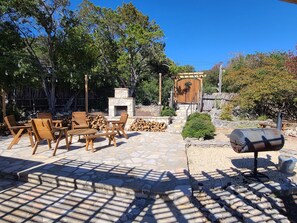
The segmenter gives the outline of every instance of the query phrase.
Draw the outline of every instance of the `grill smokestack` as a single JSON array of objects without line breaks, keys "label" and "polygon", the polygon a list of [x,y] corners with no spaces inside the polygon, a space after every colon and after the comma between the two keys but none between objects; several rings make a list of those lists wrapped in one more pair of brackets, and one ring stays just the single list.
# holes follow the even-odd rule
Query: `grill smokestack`
[{"label": "grill smokestack", "polygon": [[282,130],[282,123],[283,113],[279,112],[277,118],[277,124],[276,128],[280,131]]}]

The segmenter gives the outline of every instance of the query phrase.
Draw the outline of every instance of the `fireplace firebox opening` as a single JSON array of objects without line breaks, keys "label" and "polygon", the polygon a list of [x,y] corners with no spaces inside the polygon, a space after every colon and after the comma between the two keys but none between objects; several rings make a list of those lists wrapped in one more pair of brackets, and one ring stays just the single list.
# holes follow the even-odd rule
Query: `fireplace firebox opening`
[{"label": "fireplace firebox opening", "polygon": [[122,112],[123,114],[123,112],[126,113],[127,113],[128,109],[128,107],[126,106],[115,106],[115,116],[120,116]]}]

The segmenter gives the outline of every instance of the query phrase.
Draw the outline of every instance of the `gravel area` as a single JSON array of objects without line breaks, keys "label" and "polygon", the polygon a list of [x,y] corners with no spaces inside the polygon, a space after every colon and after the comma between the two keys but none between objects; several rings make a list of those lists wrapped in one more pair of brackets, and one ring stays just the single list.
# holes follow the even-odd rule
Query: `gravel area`
[{"label": "gravel area", "polygon": [[[192,175],[195,183],[201,185],[202,183],[204,187],[211,188],[232,184],[241,185],[248,183],[241,173],[253,170],[254,164],[254,153],[242,153],[242,154],[234,152],[229,142],[229,136],[233,129],[218,128],[214,139],[212,140],[200,141],[196,140],[188,140],[187,156],[188,160],[190,174]],[[297,179],[296,175],[297,169],[297,164],[295,167],[295,174],[286,174],[282,173],[277,169],[278,159],[278,155],[287,155],[294,156],[295,152],[297,152],[297,137],[286,137],[285,141],[285,145],[282,150],[276,151],[260,152],[258,158],[258,171],[264,173],[269,176],[270,180],[281,183],[285,183],[291,181],[297,184]]]}]

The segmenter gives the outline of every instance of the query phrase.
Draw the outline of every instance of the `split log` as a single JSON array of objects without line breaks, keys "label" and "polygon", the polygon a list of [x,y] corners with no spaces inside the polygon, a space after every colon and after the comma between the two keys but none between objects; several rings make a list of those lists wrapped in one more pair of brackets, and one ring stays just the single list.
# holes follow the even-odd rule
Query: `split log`
[{"label": "split log", "polygon": [[93,118],[89,121],[91,128],[93,128],[99,130],[105,130],[107,125],[107,119],[102,115],[97,115],[97,116]]},{"label": "split log", "polygon": [[163,122],[150,121],[146,121],[141,118],[137,118],[131,125],[129,130],[132,131],[139,131],[156,132],[163,132],[165,131],[167,127],[165,123]]}]

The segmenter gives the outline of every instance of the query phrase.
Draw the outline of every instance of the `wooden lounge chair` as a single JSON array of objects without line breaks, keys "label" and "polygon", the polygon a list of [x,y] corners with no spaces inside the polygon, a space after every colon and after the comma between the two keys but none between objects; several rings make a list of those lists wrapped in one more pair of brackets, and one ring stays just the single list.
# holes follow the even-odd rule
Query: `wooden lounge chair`
[{"label": "wooden lounge chair", "polygon": [[89,128],[89,125],[87,117],[86,112],[72,112],[72,129],[82,129]]},{"label": "wooden lounge chair", "polygon": [[[51,148],[51,141],[56,139],[56,143],[55,148],[53,152],[53,156],[55,156],[60,140],[62,139],[62,135],[64,134],[66,142],[66,146],[69,151],[69,147],[67,135],[67,127],[63,127],[61,128],[57,127],[53,127],[50,119],[33,119],[32,122],[32,127],[36,141],[34,146],[32,155],[34,155],[40,142],[43,140],[47,140],[49,148]],[[58,131],[59,133],[57,140],[56,137],[54,133]]]},{"label": "wooden lounge chair", "polygon": [[45,112],[47,113],[39,113],[37,114],[37,118],[48,119],[50,119],[54,126],[57,127],[62,127],[62,120],[53,120],[52,115],[50,112]]},{"label": "wooden lounge chair", "polygon": [[14,115],[11,115],[4,117],[4,120],[13,137],[14,137],[7,149],[11,149],[13,145],[17,144],[24,133],[28,133],[30,141],[32,148],[34,145],[34,144],[32,136],[32,130],[30,125],[21,125],[16,122],[15,117]]},{"label": "wooden lounge chair", "polygon": [[[113,132],[113,130],[117,131],[118,135],[121,136],[121,132],[123,134],[126,139],[128,139],[128,137],[124,130],[125,128],[126,123],[128,119],[128,114],[123,112],[122,114],[121,112],[121,115],[120,120],[116,121],[113,120],[107,121],[107,124],[106,131],[112,130]],[[112,124],[112,126],[109,125]]]}]

